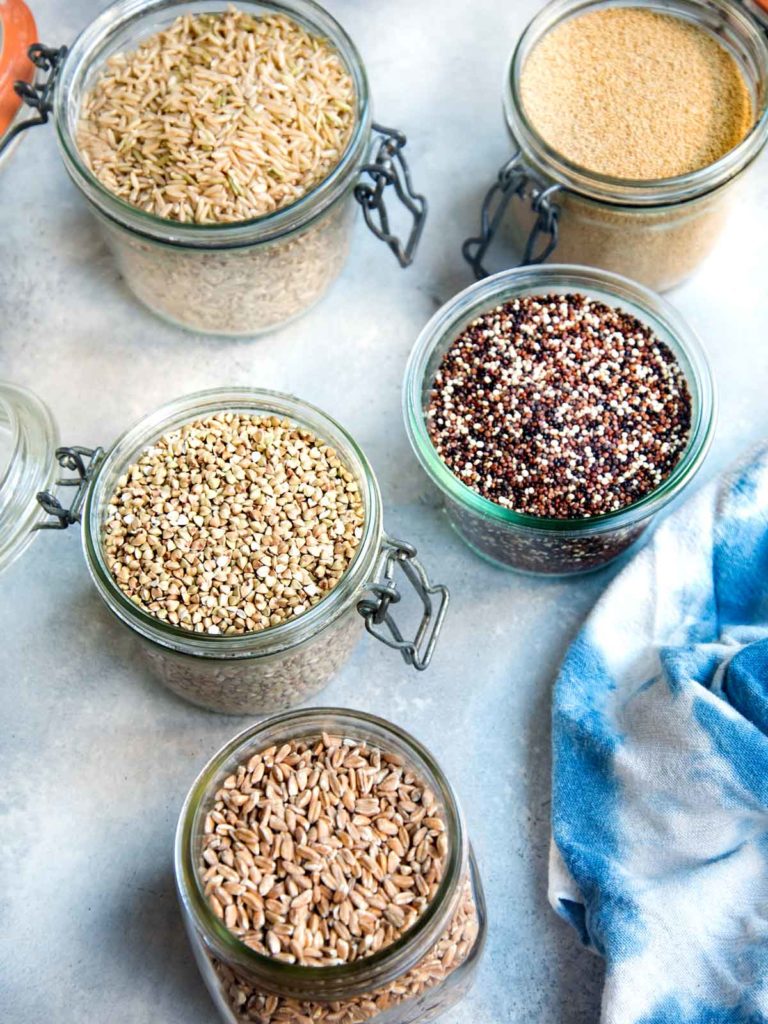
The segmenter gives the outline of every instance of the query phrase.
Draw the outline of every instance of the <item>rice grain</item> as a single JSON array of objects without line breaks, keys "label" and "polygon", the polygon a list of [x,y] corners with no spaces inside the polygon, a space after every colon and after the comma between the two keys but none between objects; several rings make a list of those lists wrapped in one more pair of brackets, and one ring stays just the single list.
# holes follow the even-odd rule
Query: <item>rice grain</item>
[{"label": "rice grain", "polygon": [[356,118],[354,83],[338,52],[327,42],[283,15],[253,16],[232,6],[226,12],[201,15],[183,14],[168,28],[145,39],[133,52],[113,54],[82,102],[77,142],[86,165],[111,192],[138,208],[167,220],[205,224],[238,222],[261,217],[298,200],[327,177],[340,160],[349,141]]}]

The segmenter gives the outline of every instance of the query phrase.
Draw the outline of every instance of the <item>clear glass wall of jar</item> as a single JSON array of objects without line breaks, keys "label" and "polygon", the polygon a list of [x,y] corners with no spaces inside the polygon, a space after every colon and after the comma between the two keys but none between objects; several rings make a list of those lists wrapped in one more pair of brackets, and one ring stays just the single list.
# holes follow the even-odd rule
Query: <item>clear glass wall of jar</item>
[{"label": "clear glass wall of jar", "polygon": [[509,236],[526,263],[540,262],[542,257],[561,263],[596,266],[631,278],[659,291],[669,289],[690,275],[713,248],[735,200],[749,196],[747,172],[768,140],[768,41],[755,20],[730,0],[641,0],[635,5],[687,19],[719,39],[737,61],[751,93],[755,114],[754,127],[739,145],[709,167],[674,178],[648,181],[632,181],[596,174],[565,159],[540,136],[526,114],[521,97],[521,74],[527,57],[542,38],[567,18],[610,5],[601,0],[553,0],[529,23],[512,56],[505,78],[503,101],[506,118],[516,154],[502,169],[492,194],[487,197],[485,211],[489,218],[480,237],[466,241],[463,252],[479,278],[485,275],[486,252],[495,232],[489,225],[499,205],[509,203]]},{"label": "clear glass wall of jar", "polygon": [[[313,0],[240,0],[238,7],[255,15],[276,11],[299,22],[315,34],[328,39],[337,50],[353,78],[357,103],[355,125],[344,156],[328,177],[301,199],[275,212],[250,221],[218,225],[174,222],[142,211],[113,195],[85,166],[76,141],[81,100],[110,55],[130,48],[185,13],[207,13],[227,9],[224,0],[119,0],[106,9],[81,33],[64,59],[55,84],[54,118],[61,152],[67,170],[99,220],[128,287],[155,313],[179,326],[209,334],[251,336],[276,327],[305,312],[323,296],[342,269],[347,256],[355,206],[355,190],[371,149],[373,127],[366,72],[356,48],[341,26]],[[384,238],[405,266],[420,235],[426,207],[423,197],[410,193],[414,227],[407,246],[399,248],[396,238]],[[383,135],[391,184],[399,170],[404,137],[376,127]]]},{"label": "clear glass wall of jar", "polygon": [[[456,795],[432,755],[416,740],[393,724],[366,714],[339,709],[317,709],[284,714],[247,729],[215,755],[193,785],[181,813],[176,836],[175,870],[182,915],[201,972],[223,1020],[231,1024],[278,1024],[309,1019],[318,1024],[327,1017],[335,1024],[423,1024],[444,1012],[466,995],[481,955],[486,931],[486,914],[482,886]],[[351,964],[329,967],[308,967],[282,963],[257,953],[234,936],[214,914],[206,900],[198,871],[201,837],[207,811],[218,788],[235,767],[257,751],[298,738],[319,737],[323,732],[365,742],[401,757],[435,793],[445,821],[448,851],[446,868],[437,895],[415,925],[394,944]]]},{"label": "clear glass wall of jar", "polygon": [[[499,567],[537,575],[566,576],[602,568],[639,542],[661,509],[681,493],[700,468],[714,433],[715,414],[714,386],[706,356],[695,334],[668,303],[640,285],[606,272],[579,267],[554,265],[508,270],[470,286],[443,306],[425,326],[409,358],[403,389],[403,412],[410,443],[428,477],[438,490],[451,526],[473,551]],[[670,347],[685,374],[692,400],[692,425],[688,444],[677,466],[659,488],[625,509],[583,519],[559,520],[519,514],[487,500],[459,480],[438,456],[429,437],[425,416],[434,377],[445,352],[464,328],[481,313],[523,295],[577,292],[629,312],[646,324]]]},{"label": "clear glass wall of jar", "polygon": [[750,12],[760,23],[767,32],[768,30],[768,0],[743,0],[744,5]]},{"label": "clear glass wall of jar", "polygon": [[[323,688],[348,658],[364,629],[399,651],[407,663],[420,671],[429,665],[447,608],[448,588],[431,584],[412,547],[384,533],[381,495],[370,464],[352,437],[323,411],[288,395],[245,388],[219,389],[185,396],[149,414],[120,437],[109,449],[57,448],[57,431],[48,408],[30,392],[0,381],[0,570],[21,554],[40,528],[62,528],[81,521],[85,561],[98,591],[109,610],[132,631],[153,674],[178,695],[205,708],[227,714],[263,713],[283,709],[306,700]],[[336,587],[311,609],[279,625],[233,637],[190,632],[156,618],[130,601],[114,580],[107,565],[102,543],[104,520],[119,477],[158,437],[189,421],[226,410],[280,416],[306,428],[333,446],[358,483],[366,512],[363,534],[353,559]],[[389,605],[398,602],[404,580],[414,589],[422,608],[422,618],[412,639],[402,634]],[[59,466],[66,470],[71,490],[57,485]]]},{"label": "clear glass wall of jar", "polygon": [[[119,438],[100,463],[89,488],[82,516],[84,555],[94,583],[109,609],[134,632],[155,675],[177,694],[203,707],[229,714],[261,713],[283,709],[308,699],[323,688],[349,656],[361,633],[364,621],[374,619],[362,604],[392,558],[398,561],[405,547],[387,537],[383,530],[381,497],[375,476],[362,450],[342,427],[317,408],[284,394],[242,388],[202,392],[187,396],[156,411]],[[305,427],[332,446],[358,482],[365,509],[365,530],[353,559],[338,585],[311,609],[279,625],[235,637],[192,633],[161,621],[138,607],[117,586],[106,564],[101,538],[108,505],[120,475],[156,438],[189,421],[222,411],[235,411],[279,416]],[[424,634],[412,652],[411,662],[425,668],[442,621],[448,591],[436,587],[436,602],[424,593]],[[406,552],[405,561],[415,562]]]}]

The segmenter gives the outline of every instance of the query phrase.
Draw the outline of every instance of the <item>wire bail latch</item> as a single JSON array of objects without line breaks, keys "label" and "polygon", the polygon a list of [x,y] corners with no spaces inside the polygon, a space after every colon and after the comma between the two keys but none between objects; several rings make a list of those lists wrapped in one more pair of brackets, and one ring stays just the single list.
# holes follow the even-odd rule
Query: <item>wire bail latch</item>
[{"label": "wire bail latch", "polygon": [[[357,202],[362,206],[366,222],[372,232],[389,246],[403,268],[413,263],[415,252],[422,234],[427,213],[427,201],[424,196],[415,192],[412,184],[409,168],[402,151],[408,141],[402,132],[382,126],[374,122],[373,128],[381,137],[374,161],[363,165],[360,172],[370,176],[372,183],[361,181],[355,186],[354,193]],[[413,222],[408,238],[405,244],[391,231],[385,199],[385,191],[389,186],[393,186],[395,195],[411,215]]]},{"label": "wire bail latch", "polygon": [[57,448],[55,455],[58,465],[64,470],[75,473],[75,477],[64,477],[57,480],[57,487],[72,487],[76,488],[71,505],[64,507],[57,497],[48,491],[37,493],[37,501],[47,514],[53,518],[53,522],[40,522],[33,529],[65,529],[69,526],[80,521],[82,508],[94,472],[100,463],[104,453],[102,448],[90,449],[78,446]]},{"label": "wire bail latch", "polygon": [[[391,648],[399,650],[406,663],[421,671],[427,668],[431,660],[443,623],[449,599],[447,586],[431,583],[424,568],[416,556],[416,549],[408,543],[390,538],[385,538],[375,580],[365,587],[371,596],[364,597],[357,604],[358,612],[363,616],[368,632]],[[402,600],[395,577],[395,572],[399,567],[422,602],[423,612],[414,640],[406,640],[392,615],[391,606]]]},{"label": "wire bail latch", "polygon": [[[546,186],[536,178],[523,162],[519,149],[501,168],[494,183],[485,196],[481,210],[481,227],[479,236],[469,238],[462,244],[462,255],[471,267],[477,280],[487,277],[489,273],[483,262],[489,248],[504,218],[509,203],[515,196],[524,201],[528,198],[535,217],[533,225],[526,241],[521,266],[541,264],[552,254],[558,243],[559,223],[559,207],[552,199],[562,187],[556,184]],[[535,251],[542,235],[545,240],[539,252]]]},{"label": "wire bail latch", "polygon": [[39,72],[47,73],[47,78],[43,79],[37,75],[34,82],[16,81],[13,89],[26,106],[36,111],[36,115],[18,123],[9,131],[0,143],[0,153],[9,146],[20,133],[34,126],[46,123],[53,108],[53,95],[55,83],[67,52],[67,47],[51,48],[35,42],[28,48],[27,53],[30,60]]}]

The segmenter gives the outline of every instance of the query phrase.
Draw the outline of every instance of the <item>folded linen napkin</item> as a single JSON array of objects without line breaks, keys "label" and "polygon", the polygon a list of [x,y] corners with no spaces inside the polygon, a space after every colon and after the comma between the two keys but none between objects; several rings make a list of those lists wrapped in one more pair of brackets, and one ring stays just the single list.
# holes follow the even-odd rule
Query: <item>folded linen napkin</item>
[{"label": "folded linen napkin", "polygon": [[763,1024],[768,1021],[768,444],[743,467],[702,491],[661,525],[652,540],[612,582],[569,651],[555,687],[553,713],[553,838],[549,885],[550,902],[607,961],[602,1024]]}]

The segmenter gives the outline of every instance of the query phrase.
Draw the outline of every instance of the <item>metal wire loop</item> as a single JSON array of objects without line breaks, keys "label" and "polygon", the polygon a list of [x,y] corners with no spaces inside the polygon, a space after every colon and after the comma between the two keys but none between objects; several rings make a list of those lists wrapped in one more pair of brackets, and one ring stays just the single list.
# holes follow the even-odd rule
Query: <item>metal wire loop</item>
[{"label": "metal wire loop", "polygon": [[77,474],[73,477],[64,477],[57,480],[57,487],[75,487],[76,491],[69,507],[65,507],[55,495],[47,491],[38,493],[36,497],[38,503],[53,521],[37,523],[33,529],[65,529],[69,526],[80,521],[82,508],[93,474],[103,455],[103,448],[90,449],[79,446],[57,448],[55,455],[57,463],[63,469]]},{"label": "metal wire loop", "polygon": [[7,133],[0,143],[0,154],[7,148],[20,133],[36,125],[46,123],[53,108],[53,95],[55,83],[67,52],[67,47],[50,48],[36,42],[28,48],[27,53],[30,60],[40,72],[47,73],[48,77],[44,80],[36,80],[31,84],[24,81],[16,81],[13,88],[25,105],[36,111],[36,115],[18,123]]},{"label": "metal wire loop", "polygon": [[[382,126],[374,122],[373,128],[381,137],[374,161],[363,165],[360,172],[372,178],[372,183],[361,181],[355,186],[354,193],[357,202],[361,205],[367,225],[372,232],[389,246],[403,268],[412,263],[423,230],[428,208],[426,198],[414,190],[408,165],[402,152],[407,142],[406,136],[400,131]],[[412,217],[413,223],[407,240],[405,244],[392,232],[385,200],[385,190],[389,187],[393,188],[396,196]]]},{"label": "metal wire loop", "polygon": [[[524,201],[528,195],[535,218],[524,248],[522,265],[531,265],[544,262],[556,248],[559,236],[559,206],[551,200],[560,189],[559,185],[543,186],[527,168],[519,149],[499,170],[496,180],[484,197],[481,209],[480,235],[466,239],[462,246],[462,255],[471,268],[477,280],[487,277],[489,273],[484,264],[485,257],[505,216],[510,202],[515,196]],[[537,253],[536,249],[542,236],[546,236],[546,241]]]},{"label": "metal wire loop", "polygon": [[[534,188],[532,195],[532,208],[536,215],[536,220],[526,242],[523,260],[523,265],[532,265],[542,263],[550,256],[556,247],[559,239],[559,207],[551,201],[551,197],[561,190],[561,186],[556,183],[544,189]],[[542,249],[538,254],[533,253],[541,235],[546,235],[547,239]]]},{"label": "metal wire loop", "polygon": [[[444,619],[450,594],[445,586],[431,584],[425,570],[416,557],[416,549],[406,542],[387,539],[384,545],[378,571],[379,578],[366,586],[369,595],[358,601],[357,609],[364,619],[368,632],[391,648],[399,650],[406,663],[421,671],[427,668],[431,660]],[[398,567],[421,599],[423,610],[422,617],[414,639],[406,640],[389,609],[402,599],[393,575]]]}]

